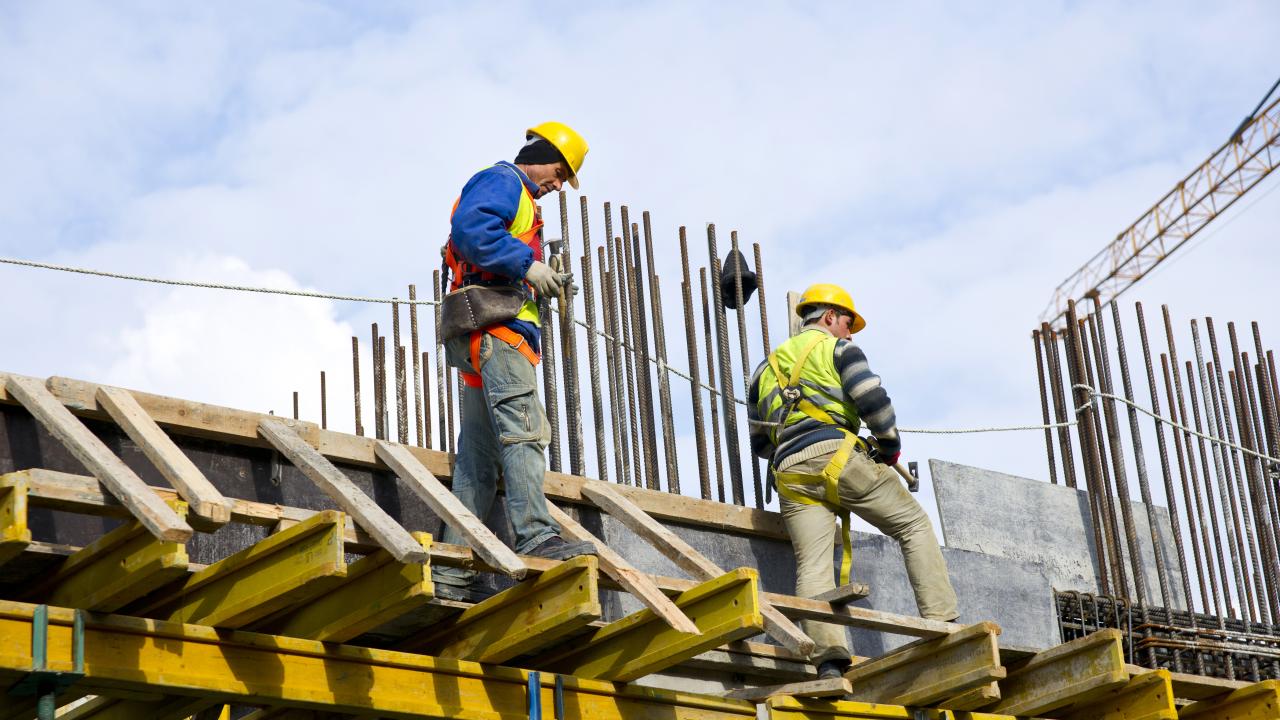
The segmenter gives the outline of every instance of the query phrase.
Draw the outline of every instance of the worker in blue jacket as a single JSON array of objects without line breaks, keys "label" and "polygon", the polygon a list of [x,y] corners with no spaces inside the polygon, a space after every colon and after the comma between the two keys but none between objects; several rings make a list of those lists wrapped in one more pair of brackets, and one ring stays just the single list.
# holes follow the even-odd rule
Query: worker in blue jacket
[{"label": "worker in blue jacket", "polygon": [[[445,341],[446,360],[460,371],[465,386],[461,401],[461,427],[451,489],[466,507],[483,520],[489,515],[501,477],[517,553],[562,560],[596,551],[591,542],[566,542],[550,515],[542,484],[551,429],[537,391],[536,365],[540,362],[541,335],[537,299],[575,290],[571,274],[558,272],[543,261],[541,214],[535,200],[568,184],[578,189],[577,176],[589,147],[583,138],[564,123],[547,122],[528,129],[525,143],[512,162],[499,162],[476,173],[465,185],[454,207],[445,258],[452,278],[450,292],[472,285],[517,287],[523,291],[523,303],[513,318]],[[470,599],[469,586],[476,573],[462,568],[439,567],[432,570],[437,595],[450,599]],[[461,533],[447,526],[441,540],[446,543],[467,544]]]}]

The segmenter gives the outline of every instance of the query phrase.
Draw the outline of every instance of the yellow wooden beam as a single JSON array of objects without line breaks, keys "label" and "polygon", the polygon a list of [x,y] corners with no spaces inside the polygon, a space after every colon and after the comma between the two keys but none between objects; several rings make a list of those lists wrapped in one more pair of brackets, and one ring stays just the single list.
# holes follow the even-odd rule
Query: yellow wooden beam
[{"label": "yellow wooden beam", "polygon": [[850,700],[918,706],[929,706],[1003,678],[1007,675],[1001,664],[997,642],[1000,629],[995,623],[984,622],[971,625],[960,631],[937,639],[915,641],[883,656],[854,665],[845,675],[854,685]]},{"label": "yellow wooden beam", "polygon": [[241,627],[285,608],[318,596],[340,583],[347,572],[342,539],[345,518],[342,513],[330,510],[322,512],[195,573],[173,593],[176,599],[165,599],[139,612],[179,622],[192,622],[230,628]]},{"label": "yellow wooden beam", "polygon": [[28,524],[28,481],[24,476],[4,475],[0,477],[0,566],[20,553],[31,543],[31,534]]},{"label": "yellow wooden beam", "polygon": [[702,630],[699,636],[676,631],[650,610],[645,609],[609,624],[579,642],[575,640],[573,649],[554,652],[546,657],[546,667],[584,677],[626,681],[662,670],[722,644],[760,633],[764,626],[758,595],[758,574],[754,569],[740,568],[701,584],[677,597],[675,603]]},{"label": "yellow wooden beam", "polygon": [[[188,557],[184,543],[159,541],[140,521],[132,520],[109,532],[67,558],[52,576],[42,581],[28,596],[51,604],[104,612],[113,612],[186,574],[188,565]],[[185,502],[175,500],[170,504],[179,518],[185,518],[189,509]]]},{"label": "yellow wooden beam", "polygon": [[1104,696],[1108,691],[1124,686],[1129,680],[1123,656],[1120,632],[1112,628],[1042,651],[1011,673],[1000,685],[1002,698],[990,711],[1023,716],[1042,716],[1064,707]]},{"label": "yellow wooden beam", "polygon": [[597,557],[581,556],[564,562],[532,579],[518,584],[468,609],[453,619],[404,642],[399,648],[437,656],[499,663],[548,647],[567,635],[600,618],[602,611],[599,600],[599,574]]},{"label": "yellow wooden beam", "polygon": [[57,720],[151,720],[185,720],[219,704],[217,699],[206,697],[180,696],[151,701],[128,700],[106,696],[98,696],[81,705],[59,715]]},{"label": "yellow wooden beam", "polygon": [[[435,595],[428,562],[399,563],[387,550],[380,550],[351,564],[348,568],[345,581],[338,587],[299,609],[289,611],[283,620],[270,623],[264,628],[275,634],[332,642],[346,642],[426,603]],[[432,540],[430,534],[416,532],[411,534],[425,555],[429,552]]]},{"label": "yellow wooden beam", "polygon": [[1267,680],[1233,691],[1222,697],[1199,701],[1182,708],[1179,717],[1191,720],[1280,720],[1280,680]]},{"label": "yellow wooden beam", "polygon": [[[98,695],[137,690],[201,697],[214,697],[223,702],[281,706],[391,718],[457,718],[463,720],[527,717],[529,672],[518,669],[390,651],[112,615],[93,615],[84,622],[85,675],[76,687]],[[665,718],[673,720],[719,720],[755,718],[755,707],[747,702],[567,677],[563,678],[565,716],[606,720]],[[0,675],[11,676],[30,671],[34,605],[0,600]],[[72,670],[72,610],[49,608],[49,669],[56,671]],[[553,708],[554,674],[542,673],[539,688],[543,708]]]},{"label": "yellow wooden beam", "polygon": [[857,701],[838,701],[807,699],[785,696],[774,696],[765,702],[769,720],[1017,720],[1014,716],[979,712],[956,712],[938,709],[930,709]]},{"label": "yellow wooden beam", "polygon": [[1088,702],[1075,704],[1055,716],[1065,720],[1177,720],[1178,715],[1169,671],[1161,669],[1132,676],[1128,683]]}]

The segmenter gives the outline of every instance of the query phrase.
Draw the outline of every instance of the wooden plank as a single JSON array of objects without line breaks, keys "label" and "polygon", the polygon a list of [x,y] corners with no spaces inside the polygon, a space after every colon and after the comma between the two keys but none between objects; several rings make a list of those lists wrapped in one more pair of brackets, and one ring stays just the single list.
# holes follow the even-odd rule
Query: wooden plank
[{"label": "wooden plank", "polygon": [[1000,663],[997,639],[1001,629],[993,623],[984,622],[971,625],[953,634],[935,639],[918,640],[877,658],[852,666],[845,675],[854,685],[850,700],[917,706],[931,705],[1003,678],[1007,675]]},{"label": "wooden plank", "polygon": [[[96,613],[86,620],[84,637],[85,675],[74,687],[92,693],[138,690],[203,697],[214,696],[225,702],[292,707],[370,717],[504,718],[527,717],[529,672],[512,668],[368,648]],[[757,717],[751,703],[703,695],[568,677],[563,679],[563,703],[579,717],[595,720],[638,720],[642,718],[697,718],[701,720],[749,720]],[[0,673],[14,674],[29,671],[34,605],[0,601]],[[56,607],[49,610],[49,666],[55,669],[71,668],[73,612]],[[543,673],[539,689],[542,708],[553,708],[556,677]]]},{"label": "wooden plank", "polygon": [[0,475],[0,565],[21,554],[31,543],[32,537],[28,524],[28,505],[29,481],[22,476]]},{"label": "wooden plank", "polygon": [[[1194,701],[1218,697],[1250,685],[1249,681],[1231,680],[1170,671],[1170,676],[1175,698],[1182,700]],[[1129,664],[1125,667],[1132,676],[1150,672],[1150,668]]]},{"label": "wooden plank", "polygon": [[[775,512],[730,505],[641,488],[619,487],[620,492],[652,515],[672,522],[783,540],[788,538],[780,515]],[[274,416],[131,390],[132,395],[149,416],[170,433],[212,439],[256,447],[269,446],[257,433],[257,426],[262,419]],[[281,418],[308,442],[333,461],[367,467],[380,467],[372,439],[320,428],[317,424]],[[96,401],[97,383],[55,376],[48,379],[49,390],[75,414],[102,419],[110,418]],[[574,503],[586,503],[580,492],[584,478],[556,472],[546,472],[543,486],[549,498]],[[451,477],[451,456],[445,452],[423,448],[409,448],[410,452],[439,479]],[[0,402],[17,403],[0,383]]]},{"label": "wooden plank", "polygon": [[127,390],[101,385],[95,394],[98,402],[137,445],[188,504],[194,514],[215,525],[225,524],[230,518],[231,504],[137,403]]},{"label": "wooden plank", "polygon": [[683,670],[719,672],[765,680],[771,683],[785,683],[812,679],[816,674],[816,668],[806,660],[801,660],[742,651],[734,647],[745,641],[738,641],[697,655],[675,667],[672,671],[678,673]]},{"label": "wooden plank", "polygon": [[[714,563],[689,545],[607,484],[599,481],[589,481],[583,484],[582,492],[606,512],[620,521],[638,535],[646,540],[680,567],[697,579],[708,580],[723,573]],[[767,634],[798,654],[807,656],[814,649],[814,641],[762,597],[760,601]]]},{"label": "wooden plank", "polygon": [[958,695],[938,704],[938,708],[959,711],[975,710],[992,705],[1000,699],[1001,695],[998,683],[994,681],[987,684]]},{"label": "wooden plank", "polygon": [[[189,559],[184,544],[164,542],[153,537],[140,522],[133,520],[100,537],[66,559],[56,571],[33,587],[27,596],[49,604],[103,612],[114,612],[186,574]],[[186,503],[175,499],[175,511],[181,516],[187,512]]]},{"label": "wooden plank", "polygon": [[1104,696],[1107,692],[1125,685],[1130,680],[1123,658],[1121,634],[1118,630],[1106,629],[1041,652],[1011,673],[1000,685],[1002,698],[990,711],[1023,716],[1042,716],[1064,707]]},{"label": "wooden plank", "polygon": [[1188,720],[1273,720],[1280,717],[1280,680],[1265,680],[1233,691],[1221,697],[1199,701],[1182,708],[1178,717]]},{"label": "wooden plank", "polygon": [[1065,710],[1060,710],[1055,714],[1063,720],[1177,720],[1178,713],[1174,700],[1174,694],[1169,671],[1162,670],[1148,671],[1132,676],[1127,684],[1108,691],[1102,696],[1083,703],[1078,703]]},{"label": "wooden plank", "polygon": [[233,628],[241,627],[269,616],[282,609],[316,597],[340,584],[347,568],[343,551],[341,530],[344,518],[341,512],[331,510],[322,512],[291,528],[271,536],[192,575],[175,591],[176,599],[165,598],[140,610],[143,615],[157,614],[167,620]]},{"label": "wooden plank", "polygon": [[427,557],[421,545],[395,520],[363,492],[333,464],[303,440],[289,427],[278,420],[262,420],[258,432],[264,437],[343,509],[400,563],[425,562]]},{"label": "wooden plank", "polygon": [[650,610],[644,609],[609,624],[582,640],[575,640],[572,648],[552,652],[537,659],[535,665],[581,677],[628,681],[671,667],[698,654],[723,644],[759,633],[764,627],[760,613],[757,572],[752,569],[740,568],[702,584],[678,597],[675,603],[696,622],[701,632],[698,636],[678,632],[668,626]]},{"label": "wooden plank", "polygon": [[769,698],[764,703],[770,720],[1020,720],[1014,716],[981,712],[968,712],[956,714],[949,710],[920,708],[855,701],[827,700],[803,698],[782,695]]},{"label": "wooden plank", "polygon": [[569,515],[552,504],[547,504],[553,519],[560,525],[562,534],[573,540],[592,542],[596,548],[601,569],[640,601],[677,631],[696,634],[698,630],[696,625],[667,597],[650,577],[636,569],[619,554],[588,531]]},{"label": "wooden plank", "polygon": [[[332,642],[346,642],[426,604],[434,595],[429,563],[416,562],[404,563],[396,561],[386,550],[380,550],[349,565],[346,578],[341,585],[301,608],[288,610],[284,619],[268,626],[267,630],[273,634]],[[414,533],[414,538],[424,552],[429,551],[432,540],[428,533]]]},{"label": "wooden plank", "polygon": [[465,537],[473,549],[493,567],[516,579],[523,579],[527,573],[527,568],[517,555],[498,538],[470,511],[428,470],[404,446],[379,440],[375,445],[377,454],[431,509],[434,513]]},{"label": "wooden plank", "polygon": [[784,695],[798,697],[842,697],[852,691],[852,685],[847,678],[829,678],[769,686],[751,687],[732,690],[723,695],[727,698],[739,699],[758,703],[775,696]]},{"label": "wooden plank", "polygon": [[10,374],[5,385],[8,391],[97,478],[158,538],[166,542],[185,542],[192,534],[191,527],[155,496],[139,478],[51,394],[38,379]]},{"label": "wooden plank", "polygon": [[598,559],[592,556],[581,556],[566,561],[534,578],[522,582],[475,605],[453,619],[401,643],[398,649],[436,656],[500,664],[518,656],[542,650],[602,616],[598,587]]},{"label": "wooden plank", "polygon": [[813,597],[814,600],[836,604],[843,604],[867,597],[870,593],[869,588],[865,583],[857,582],[851,582]]}]

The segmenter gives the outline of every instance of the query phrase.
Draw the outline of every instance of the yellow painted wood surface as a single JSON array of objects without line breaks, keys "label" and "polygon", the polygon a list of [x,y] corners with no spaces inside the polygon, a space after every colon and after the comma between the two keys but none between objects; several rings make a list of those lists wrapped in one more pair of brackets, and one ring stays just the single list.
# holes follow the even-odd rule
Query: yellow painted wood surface
[{"label": "yellow painted wood surface", "polygon": [[1183,708],[1179,717],[1189,720],[1280,720],[1280,680],[1266,680],[1231,692],[1224,696],[1197,702]]},{"label": "yellow painted wood surface", "polygon": [[25,477],[14,475],[0,476],[0,565],[19,554],[30,544],[32,538],[28,523],[28,481]]},{"label": "yellow painted wood surface", "polygon": [[1133,675],[1128,683],[1088,702],[1075,703],[1064,711],[1059,711],[1062,720],[1177,720],[1178,715],[1169,671],[1161,669]]}]

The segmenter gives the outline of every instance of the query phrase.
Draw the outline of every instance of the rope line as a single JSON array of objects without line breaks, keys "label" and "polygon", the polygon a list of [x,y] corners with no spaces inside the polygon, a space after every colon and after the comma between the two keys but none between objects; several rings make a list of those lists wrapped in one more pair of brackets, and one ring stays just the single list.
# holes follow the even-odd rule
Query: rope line
[{"label": "rope line", "polygon": [[[427,299],[415,300],[370,297],[319,292],[173,279],[106,271],[20,259],[0,257],[0,263],[4,264],[108,278],[172,286],[201,288],[342,301],[385,304],[440,305],[439,301]],[[1098,390],[1088,385],[1076,384],[1072,389],[1080,389],[1089,393],[1091,400],[1076,410],[1077,414],[1092,406],[1095,400],[1105,398],[1123,403],[1158,421],[1210,442],[1230,447],[1269,463],[1280,465],[1280,459],[1244,447],[1238,444],[1200,432],[1157,414],[1125,398]],[[967,428],[899,428],[899,432],[910,434],[976,434],[998,432],[1033,431],[1070,427],[1078,424],[1078,420],[1061,423],[1037,424]],[[610,342],[617,342],[635,356],[640,355],[625,339],[619,340],[599,329],[593,329],[584,321],[573,318],[574,323]],[[693,384],[693,378],[688,374],[655,357],[649,357],[650,362],[660,369],[678,375]],[[705,383],[698,382],[700,386],[715,396],[722,393]],[[735,397],[734,402],[745,406],[747,401]]]}]

